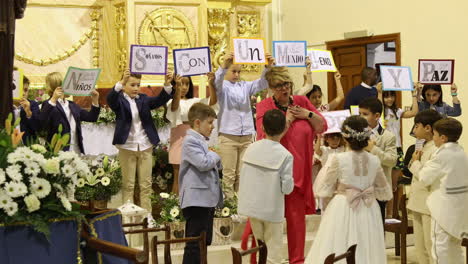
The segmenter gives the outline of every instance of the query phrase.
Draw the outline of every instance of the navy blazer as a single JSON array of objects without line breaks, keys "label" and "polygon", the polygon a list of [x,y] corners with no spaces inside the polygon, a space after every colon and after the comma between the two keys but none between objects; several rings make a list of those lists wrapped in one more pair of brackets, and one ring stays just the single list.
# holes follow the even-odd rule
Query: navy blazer
[{"label": "navy blazer", "polygon": [[[113,145],[120,144],[125,144],[129,135],[132,123],[132,118],[130,105],[126,98],[125,99],[123,89],[117,93],[114,86],[107,96],[107,102],[109,106],[116,114],[116,124],[113,141]],[[156,145],[160,142],[159,137],[151,115],[151,110],[158,108],[166,104],[172,97],[174,90],[170,95],[163,89],[159,95],[155,97],[150,97],[145,94],[140,94],[135,100],[138,109],[141,122],[150,142],[154,145]]]},{"label": "navy blazer", "polygon": [[[47,132],[47,140],[50,142],[54,134],[58,133],[58,129],[60,124],[62,125],[62,135],[71,132],[70,125],[61,104],[57,102],[55,106],[51,105],[47,100],[42,103],[42,107],[40,117],[40,121],[42,122],[42,126]],[[75,120],[76,126],[76,134],[79,150],[84,154],[83,140],[81,128],[81,121],[92,122],[96,122],[98,119],[100,111],[100,107],[92,106],[91,110],[87,111],[83,109],[75,103],[71,101],[68,101],[71,114],[72,114]],[[65,146],[63,150],[69,150],[69,146]]]},{"label": "navy blazer", "polygon": [[25,110],[21,107],[20,114],[20,130],[25,133],[24,134],[22,139],[24,143],[30,143],[34,142],[37,138],[37,133],[40,129],[40,119],[39,121],[40,112],[39,103],[33,100],[28,100],[30,103],[30,109],[33,115],[29,118],[27,118]]}]

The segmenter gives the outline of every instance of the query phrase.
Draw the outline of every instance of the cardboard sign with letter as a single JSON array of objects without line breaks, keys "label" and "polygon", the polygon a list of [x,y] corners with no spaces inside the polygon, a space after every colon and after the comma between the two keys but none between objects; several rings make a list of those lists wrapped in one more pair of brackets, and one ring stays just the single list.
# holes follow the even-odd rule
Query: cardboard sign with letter
[{"label": "cardboard sign with letter", "polygon": [[333,58],[331,51],[325,50],[312,49],[308,49],[307,51],[307,55],[308,55],[311,61],[311,71],[314,72],[335,72],[337,71]]},{"label": "cardboard sign with letter", "polygon": [[234,55],[234,59],[233,64],[268,64],[265,56],[265,43],[264,39],[246,38],[233,38]]},{"label": "cardboard sign with letter", "polygon": [[276,61],[276,66],[297,67],[306,67],[307,45],[306,41],[273,41],[273,56]]},{"label": "cardboard sign with letter", "polygon": [[351,115],[350,111],[348,110],[339,110],[341,111],[336,111],[324,112],[320,113],[323,115],[327,122],[328,129],[323,133],[325,134],[336,133],[340,133],[341,131],[341,127],[345,119]]},{"label": "cardboard sign with letter", "polygon": [[140,74],[165,75],[167,71],[167,58],[168,48],[163,46],[153,46],[135,45],[131,45],[130,64],[130,69],[131,73]]},{"label": "cardboard sign with letter", "polygon": [[101,69],[84,69],[73,67],[69,67],[62,86],[64,93],[68,95],[81,96],[89,96],[94,89],[95,89],[95,85],[99,77]]},{"label": "cardboard sign with letter", "polygon": [[411,71],[410,67],[396,66],[385,66],[380,66],[380,70],[382,81],[382,89],[385,91],[409,91],[413,90],[413,83]]},{"label": "cardboard sign with letter", "polygon": [[13,99],[18,100],[23,98],[23,90],[24,92],[23,85],[23,71],[20,69],[13,71],[13,83],[15,87],[16,88],[12,91],[13,95]]},{"label": "cardboard sign with letter", "polygon": [[453,59],[443,60],[436,60],[420,59],[419,62],[418,77],[418,81],[423,84],[438,84],[442,85],[447,84],[452,84],[454,79],[454,65],[455,61]]},{"label": "cardboard sign with letter", "polygon": [[210,51],[209,47],[196,47],[198,48],[178,49],[174,49],[173,52],[175,73],[181,76],[190,76],[206,74],[206,73],[211,72],[211,64]]}]

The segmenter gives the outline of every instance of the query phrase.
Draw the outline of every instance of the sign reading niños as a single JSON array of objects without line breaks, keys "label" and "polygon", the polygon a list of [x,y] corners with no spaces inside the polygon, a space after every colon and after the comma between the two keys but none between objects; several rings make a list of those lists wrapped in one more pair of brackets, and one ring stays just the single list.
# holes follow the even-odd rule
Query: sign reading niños
[{"label": "sign reading ni\u00f1os", "polygon": [[340,133],[341,131],[341,127],[345,119],[351,115],[350,110],[341,110],[339,111],[335,111],[323,112],[322,114],[326,120],[327,122],[328,127],[327,131],[323,132],[326,134],[333,133]]},{"label": "sign reading ni\u00f1os", "polygon": [[211,72],[211,64],[210,51],[209,47],[196,47],[198,48],[180,49],[174,49],[173,52],[174,61],[175,73],[181,76],[189,76],[207,74],[205,73]]},{"label": "sign reading ni\u00f1os", "polygon": [[410,67],[396,66],[387,66],[381,65],[380,69],[382,81],[382,89],[386,91],[400,91],[413,90],[413,83],[411,71]]},{"label": "sign reading ni\u00f1os", "polygon": [[267,64],[265,53],[265,45],[264,39],[244,38],[233,38],[234,56],[234,64]]},{"label": "sign reading ni\u00f1os", "polygon": [[444,60],[436,60],[420,59],[419,62],[418,77],[418,81],[423,84],[452,84],[454,77],[454,59]]},{"label": "sign reading ni\u00f1os", "polygon": [[84,69],[73,67],[69,67],[62,86],[65,94],[77,96],[88,96],[94,89],[100,73],[102,69]]},{"label": "sign reading ni\u00f1os", "polygon": [[151,46],[135,45],[131,45],[130,64],[130,69],[131,73],[142,74],[165,75],[167,71],[167,58],[168,48],[161,46]]},{"label": "sign reading ni\u00f1os", "polygon": [[311,71],[314,72],[337,72],[336,68],[331,51],[325,50],[312,49],[308,49],[307,52],[308,57],[311,61]]},{"label": "sign reading ni\u00f1os", "polygon": [[306,41],[273,41],[273,55],[276,62],[276,66],[299,67],[306,67],[307,46]]}]

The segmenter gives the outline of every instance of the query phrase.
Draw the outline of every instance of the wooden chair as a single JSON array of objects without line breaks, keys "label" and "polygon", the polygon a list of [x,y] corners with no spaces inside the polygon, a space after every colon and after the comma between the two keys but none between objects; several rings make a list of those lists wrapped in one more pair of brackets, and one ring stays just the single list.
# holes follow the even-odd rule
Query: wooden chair
[{"label": "wooden chair", "polygon": [[351,246],[350,246],[346,252],[345,253],[338,256],[335,256],[335,254],[330,254],[325,260],[324,264],[332,264],[337,262],[343,259],[346,259],[346,263],[349,264],[356,264],[355,259],[355,253],[357,245],[356,244]]},{"label": "wooden chair", "polygon": [[[141,229],[134,229],[126,231],[124,229],[124,234],[143,234],[143,250],[145,253],[148,260],[149,260],[149,254],[150,250],[149,245],[149,233],[154,232],[160,232],[164,231],[165,233],[165,239],[170,239],[170,228],[167,224],[162,227],[156,228],[148,228],[148,222],[147,218],[144,218],[142,223],[133,223],[125,224],[121,225],[125,228],[133,227],[141,227]],[[169,251],[170,250],[169,245],[165,245],[165,251]]]},{"label": "wooden chair", "polygon": [[[384,231],[395,233],[395,256],[401,256],[401,264],[407,264],[407,235],[414,233],[413,227],[408,225],[408,216],[406,206],[406,201],[407,199],[404,193],[397,202],[398,203],[394,202],[394,207],[393,216],[396,221],[388,222],[390,221],[384,223]],[[402,189],[399,187],[394,193],[394,197],[398,197],[398,192]]]},{"label": "wooden chair", "polygon": [[259,240],[257,240],[258,244],[258,246],[244,251],[240,251],[237,249],[233,247],[231,247],[232,256],[233,260],[233,264],[242,264],[242,257],[254,253],[259,252],[259,259],[258,264],[266,264],[267,262],[267,257],[268,251],[266,245],[263,241]]},{"label": "wooden chair", "polygon": [[97,252],[109,254],[118,257],[126,259],[138,264],[147,263],[148,259],[147,255],[144,251],[131,248],[107,241],[96,238],[90,236],[88,228],[86,225],[83,225],[81,237],[84,241],[80,244],[83,248],[83,258],[85,264],[97,264],[98,262]]},{"label": "wooden chair", "polygon": [[200,264],[207,264],[207,255],[206,236],[206,232],[202,232],[200,236],[196,237],[189,237],[177,239],[172,239],[158,240],[157,236],[153,237],[152,242],[152,264],[159,264],[158,258],[158,254],[157,249],[158,245],[164,245],[164,264],[172,264],[170,249],[170,244],[182,243],[193,242],[198,242],[200,250]]},{"label": "wooden chair", "polygon": [[463,238],[462,241],[462,247],[463,245],[466,249],[466,263],[468,264],[468,238]]}]

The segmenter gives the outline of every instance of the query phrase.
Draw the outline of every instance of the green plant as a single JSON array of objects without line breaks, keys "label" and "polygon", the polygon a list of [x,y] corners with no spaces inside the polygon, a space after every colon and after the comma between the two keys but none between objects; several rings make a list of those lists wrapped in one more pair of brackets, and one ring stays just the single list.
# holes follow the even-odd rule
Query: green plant
[{"label": "green plant", "polygon": [[183,217],[179,203],[178,196],[172,193],[171,194],[163,192],[159,194],[153,194],[151,198],[152,202],[160,208],[161,208],[160,216],[155,220],[157,224],[162,224],[170,222],[177,222],[186,221]]},{"label": "green plant", "polygon": [[224,200],[224,204],[222,208],[216,208],[215,211],[215,217],[222,218],[226,217],[230,217],[237,214],[237,207],[238,201],[237,196],[236,194],[233,198],[229,198]]},{"label": "green plant", "polygon": [[173,183],[174,178],[173,175],[173,167],[169,163],[168,148],[167,144],[159,144],[153,151],[153,168],[152,173],[153,183],[156,183],[159,189],[163,191],[167,191]]}]

